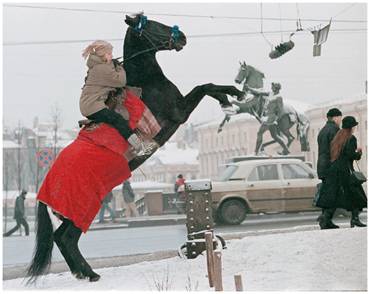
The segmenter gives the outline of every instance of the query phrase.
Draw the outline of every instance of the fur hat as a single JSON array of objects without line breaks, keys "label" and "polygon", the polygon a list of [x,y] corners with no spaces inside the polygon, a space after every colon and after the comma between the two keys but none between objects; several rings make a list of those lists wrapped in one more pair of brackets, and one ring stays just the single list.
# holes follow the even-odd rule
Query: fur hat
[{"label": "fur hat", "polygon": [[327,117],[333,117],[342,116],[342,112],[337,108],[334,108],[330,109],[327,113]]},{"label": "fur hat", "polygon": [[343,118],[342,123],[342,129],[351,129],[353,127],[358,125],[358,123],[354,117],[352,116],[347,116]]},{"label": "fur hat", "polygon": [[99,40],[95,41],[87,47],[84,50],[82,55],[85,59],[91,54],[98,55],[96,56],[102,57],[106,54],[112,52],[113,48],[113,47],[109,42],[102,40]]}]

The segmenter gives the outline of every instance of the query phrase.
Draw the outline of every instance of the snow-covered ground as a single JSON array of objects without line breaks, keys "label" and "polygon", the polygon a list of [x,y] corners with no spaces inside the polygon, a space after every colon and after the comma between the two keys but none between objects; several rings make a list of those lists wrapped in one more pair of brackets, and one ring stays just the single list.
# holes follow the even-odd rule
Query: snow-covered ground
[{"label": "snow-covered ground", "polygon": [[[223,267],[223,277],[224,291],[234,291],[234,274],[242,274],[244,290],[353,290],[367,290],[367,229],[350,229],[305,231],[254,236],[228,242],[228,249],[224,250],[222,259]],[[198,290],[214,290],[209,288],[206,273],[206,260],[203,255],[193,260],[184,260],[177,257],[158,261],[146,262],[115,268],[98,269],[97,271],[102,277],[99,282],[91,283],[86,280],[77,280],[69,273],[51,274],[39,280],[36,286],[26,286],[22,279],[4,281],[3,286],[5,290],[45,289],[50,290],[109,290],[113,289],[124,291],[139,290],[156,291],[160,289],[173,291]]]}]

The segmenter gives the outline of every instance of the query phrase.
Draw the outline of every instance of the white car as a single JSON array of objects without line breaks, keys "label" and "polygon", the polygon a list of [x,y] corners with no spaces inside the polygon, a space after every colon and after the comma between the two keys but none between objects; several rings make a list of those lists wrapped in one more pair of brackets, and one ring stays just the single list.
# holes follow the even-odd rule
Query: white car
[{"label": "white car", "polygon": [[212,201],[214,213],[216,223],[239,224],[245,219],[247,213],[291,212],[316,210],[317,208],[312,205],[313,198],[316,190],[316,186],[320,181],[317,177],[316,172],[308,165],[300,159],[271,159],[249,160],[226,164],[219,181],[212,181]]}]

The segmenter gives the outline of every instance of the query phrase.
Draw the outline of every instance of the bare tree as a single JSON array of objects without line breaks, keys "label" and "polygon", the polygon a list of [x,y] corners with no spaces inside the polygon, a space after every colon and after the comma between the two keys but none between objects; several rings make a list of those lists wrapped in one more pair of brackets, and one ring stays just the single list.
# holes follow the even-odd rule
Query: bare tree
[{"label": "bare tree", "polygon": [[4,214],[4,220],[5,218],[4,225],[5,227],[3,228],[4,232],[7,230],[7,225],[8,207],[8,195],[10,176],[10,157],[8,151],[7,153],[5,149],[3,151],[3,183],[5,191],[5,195]]},{"label": "bare tree", "polygon": [[53,126],[53,147],[54,161],[56,157],[58,150],[57,151],[58,135],[58,130],[60,129],[61,125],[61,120],[62,112],[57,102],[54,102],[56,103],[52,106],[51,115]]},{"label": "bare tree", "polygon": [[17,187],[19,191],[20,192],[22,188],[22,172],[23,168],[22,155],[22,147],[23,131],[23,127],[21,127],[21,123],[22,122],[18,121],[18,127],[16,131],[17,140],[18,144],[17,153]]}]

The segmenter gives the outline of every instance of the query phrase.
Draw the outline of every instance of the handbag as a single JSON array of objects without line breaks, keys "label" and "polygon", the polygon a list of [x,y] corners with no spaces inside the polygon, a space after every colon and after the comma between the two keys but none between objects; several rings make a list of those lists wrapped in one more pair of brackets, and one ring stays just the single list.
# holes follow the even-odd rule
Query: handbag
[{"label": "handbag", "polygon": [[353,185],[362,185],[365,181],[366,183],[367,179],[365,175],[361,172],[358,164],[356,160],[356,164],[358,168],[358,171],[350,169],[350,183]]},{"label": "handbag", "polygon": [[322,186],[322,183],[318,183],[316,186],[316,190],[315,195],[313,201],[313,206],[316,207],[319,200]]}]

